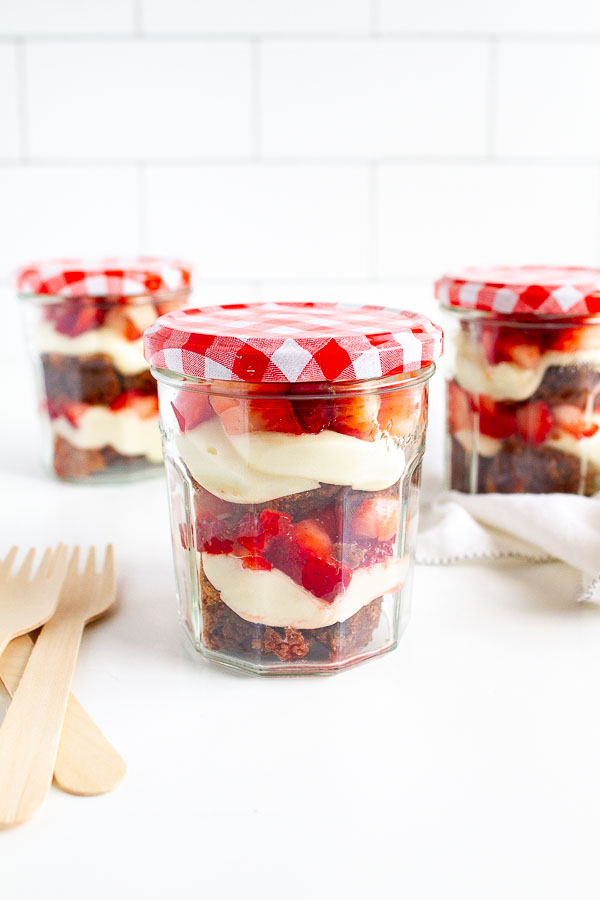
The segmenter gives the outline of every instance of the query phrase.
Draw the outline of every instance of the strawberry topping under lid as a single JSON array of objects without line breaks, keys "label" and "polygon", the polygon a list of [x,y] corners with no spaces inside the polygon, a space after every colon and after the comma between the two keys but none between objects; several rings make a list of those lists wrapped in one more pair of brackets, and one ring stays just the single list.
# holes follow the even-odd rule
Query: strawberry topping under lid
[{"label": "strawberry topping under lid", "polygon": [[504,315],[560,316],[584,316],[600,313],[600,270],[577,267],[524,266],[488,268],[469,267],[459,272],[446,274],[437,281],[435,287],[436,297],[445,305],[458,308],[485,310]]},{"label": "strawberry topping under lid", "polygon": [[192,377],[257,383],[340,382],[378,378],[403,372],[413,372],[430,365],[442,352],[442,329],[420,313],[373,306],[354,306],[325,303],[253,303],[180,310],[162,316],[144,334],[145,357],[152,366]]}]

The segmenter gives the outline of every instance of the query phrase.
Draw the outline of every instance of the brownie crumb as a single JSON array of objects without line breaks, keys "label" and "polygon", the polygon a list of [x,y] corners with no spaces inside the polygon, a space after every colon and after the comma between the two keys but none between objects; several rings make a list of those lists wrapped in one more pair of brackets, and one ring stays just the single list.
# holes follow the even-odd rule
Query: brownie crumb
[{"label": "brownie crumb", "polygon": [[283,636],[274,629],[266,626],[263,638],[262,649],[265,653],[274,653],[281,661],[287,661],[304,658],[309,653],[312,641],[308,640],[302,632],[291,627],[285,627]]}]

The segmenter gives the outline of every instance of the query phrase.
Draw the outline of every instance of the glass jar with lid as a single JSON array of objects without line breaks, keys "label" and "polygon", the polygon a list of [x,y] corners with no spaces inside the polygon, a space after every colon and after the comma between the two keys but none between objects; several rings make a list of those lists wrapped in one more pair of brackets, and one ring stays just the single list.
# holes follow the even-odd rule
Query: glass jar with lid
[{"label": "glass jar with lid", "polygon": [[142,333],[160,315],[186,305],[190,291],[190,269],[185,263],[147,257],[131,260],[103,259],[98,261],[62,260],[33,263],[20,268],[17,284],[25,316],[29,342],[36,368],[42,418],[47,436],[43,447],[50,470],[61,479],[89,482],[125,480],[163,471],[156,383],[143,356]]},{"label": "glass jar with lid", "polygon": [[145,332],[145,353],[159,386],[159,403],[170,498],[172,537],[180,617],[193,646],[206,657],[229,666],[260,674],[328,673],[393,649],[407,621],[422,459],[425,443],[428,383],[442,349],[442,331],[421,314],[380,308],[311,303],[269,303],[184,310],[163,316]]},{"label": "glass jar with lid", "polygon": [[591,495],[600,489],[600,270],[571,267],[562,268],[525,266],[489,269],[473,268],[443,276],[436,284],[436,295],[446,309],[447,355],[447,462],[448,486],[464,492],[537,493],[560,492]]}]

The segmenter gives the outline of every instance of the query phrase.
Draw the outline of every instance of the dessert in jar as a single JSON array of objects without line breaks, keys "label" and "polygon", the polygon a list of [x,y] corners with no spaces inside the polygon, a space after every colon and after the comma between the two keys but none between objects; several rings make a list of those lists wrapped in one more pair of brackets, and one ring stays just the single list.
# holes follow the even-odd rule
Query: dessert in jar
[{"label": "dessert in jar", "polygon": [[560,268],[526,266],[491,269],[470,268],[461,273],[444,275],[436,284],[436,295],[449,312],[445,328],[451,351],[446,355],[447,371],[448,486],[464,492],[561,492],[589,495],[600,489],[600,270],[570,267]]},{"label": "dessert in jar", "polygon": [[411,561],[416,529],[419,483],[427,419],[427,384],[442,348],[442,331],[421,314],[379,308],[310,303],[271,303],[184,310],[163,316],[144,333],[145,355],[159,384],[159,404],[169,491],[173,549],[181,620],[196,649],[212,660],[255,673],[327,673],[393,649],[407,618]]},{"label": "dessert in jar", "polygon": [[96,261],[62,260],[33,263],[21,268],[16,282],[24,310],[29,341],[36,365],[41,411],[48,437],[45,446],[49,467],[60,478],[78,481],[118,481],[162,471],[162,452],[159,428],[157,389],[143,354],[143,332],[160,315],[186,305],[190,290],[190,270],[185,264],[150,257],[131,260],[107,259]]}]

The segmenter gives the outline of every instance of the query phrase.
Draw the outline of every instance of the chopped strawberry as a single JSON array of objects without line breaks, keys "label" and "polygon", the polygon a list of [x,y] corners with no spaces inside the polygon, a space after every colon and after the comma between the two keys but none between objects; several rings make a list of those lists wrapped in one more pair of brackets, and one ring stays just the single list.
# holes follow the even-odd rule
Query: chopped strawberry
[{"label": "chopped strawberry", "polygon": [[58,308],[55,317],[53,312],[55,330],[70,337],[75,337],[95,328],[101,324],[104,315],[102,311],[95,306],[90,304],[69,303],[63,308]]},{"label": "chopped strawberry", "polygon": [[421,414],[423,401],[425,396],[423,388],[419,386],[418,388],[403,388],[381,396],[381,403],[378,415],[378,421],[382,431],[386,431],[394,437],[400,438],[412,434],[418,426]]},{"label": "chopped strawberry", "polygon": [[454,381],[447,382],[447,396],[449,427],[451,433],[473,429],[473,414],[471,398],[469,394],[465,391]]},{"label": "chopped strawberry", "polygon": [[388,541],[396,536],[399,525],[399,503],[397,499],[380,497],[378,498],[368,498],[363,501],[354,516],[351,527],[354,534],[359,537],[376,539],[382,541]]},{"label": "chopped strawberry", "polygon": [[210,401],[211,405],[220,418],[224,428],[229,435],[237,435],[249,432],[272,431],[288,433],[299,435],[302,430],[295,416],[291,402],[286,399],[270,399],[242,400],[216,396],[211,396]]},{"label": "chopped strawberry", "polygon": [[231,535],[228,523],[208,513],[198,518],[196,523],[197,549],[212,554],[227,554],[232,552],[234,546],[234,542]]},{"label": "chopped strawberry", "polygon": [[497,402],[485,395],[479,395],[479,433],[498,439],[504,439],[517,432],[517,417],[513,406],[508,403]]},{"label": "chopped strawberry", "polygon": [[110,405],[111,410],[116,411],[126,408],[133,409],[136,414],[142,419],[149,419],[158,414],[158,396],[146,394],[138,390],[131,390],[124,392],[114,399]]},{"label": "chopped strawberry", "polygon": [[550,332],[550,345],[553,350],[565,353],[572,353],[582,349],[600,349],[600,326],[587,324],[583,324]]},{"label": "chopped strawberry", "polygon": [[302,586],[318,597],[332,602],[339,592],[347,587],[350,582],[352,574],[351,570],[331,557],[323,559],[317,556],[311,556],[306,561],[303,568],[301,579]]},{"label": "chopped strawberry", "polygon": [[207,394],[191,390],[180,390],[176,398],[171,404],[174,413],[180,429],[184,433],[191,430],[211,417],[213,413]]},{"label": "chopped strawberry", "polygon": [[270,537],[283,536],[288,534],[290,530],[292,519],[290,515],[275,510],[263,509],[259,515],[259,521],[265,533]]},{"label": "chopped strawberry", "polygon": [[292,526],[291,533],[291,538],[303,554],[307,553],[322,556],[327,556],[331,553],[332,547],[332,543],[331,539],[323,527],[314,519],[305,519]]},{"label": "chopped strawberry", "polygon": [[142,337],[143,332],[127,314],[124,308],[115,307],[106,312],[105,321],[106,326],[117,332],[128,341],[135,341]]},{"label": "chopped strawberry", "polygon": [[378,417],[380,406],[380,398],[376,395],[363,395],[351,398],[340,398],[335,401],[333,422],[332,426],[333,430],[366,440],[373,441],[380,432]]},{"label": "chopped strawberry", "polygon": [[245,556],[242,560],[242,566],[248,569],[269,571],[273,568],[270,562],[262,556],[258,555],[251,556]]},{"label": "chopped strawberry", "polygon": [[294,399],[292,402],[295,415],[299,423],[302,432],[307,433],[316,434],[330,427],[334,417],[334,410],[333,403],[328,400],[314,400]]},{"label": "chopped strawberry", "polygon": [[534,333],[511,327],[504,327],[483,324],[481,330],[481,342],[486,358],[491,365],[507,362],[515,363],[523,368],[534,369],[539,363],[541,356],[540,337]]},{"label": "chopped strawberry", "polygon": [[265,548],[267,540],[267,534],[259,519],[255,517],[254,513],[250,512],[244,514],[237,524],[236,534],[236,538],[238,542],[243,548],[251,553],[262,552]]},{"label": "chopped strawberry", "polygon": [[533,444],[539,444],[543,442],[551,432],[554,426],[553,416],[549,406],[543,401],[539,401],[532,403],[528,403],[518,408],[516,414],[518,434],[528,443]]},{"label": "chopped strawberry", "polygon": [[79,402],[71,402],[63,405],[60,415],[61,414],[66,417],[72,426],[78,427],[81,418],[84,414],[90,408],[90,404]]},{"label": "chopped strawberry", "polygon": [[581,409],[576,406],[568,404],[565,404],[553,407],[552,412],[556,426],[560,429],[569,433],[579,440],[579,439],[593,436],[598,430],[599,426],[590,419]]}]

